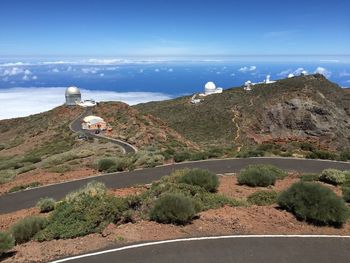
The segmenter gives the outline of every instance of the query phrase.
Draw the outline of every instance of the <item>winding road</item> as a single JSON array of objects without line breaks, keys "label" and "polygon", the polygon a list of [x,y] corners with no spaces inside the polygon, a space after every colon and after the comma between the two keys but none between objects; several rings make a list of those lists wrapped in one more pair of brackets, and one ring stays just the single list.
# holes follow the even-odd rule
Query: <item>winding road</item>
[{"label": "winding road", "polygon": [[61,199],[68,193],[75,190],[89,182],[94,180],[102,182],[109,188],[124,188],[139,184],[147,184],[159,179],[163,176],[168,175],[174,170],[184,168],[198,168],[207,169],[215,173],[222,173],[237,172],[246,166],[252,164],[271,164],[286,170],[291,170],[304,173],[317,173],[327,168],[333,168],[343,170],[350,170],[350,163],[321,160],[300,159],[290,158],[273,158],[259,157],[259,158],[207,160],[203,161],[189,162],[160,166],[153,168],[143,169],[126,172],[110,173],[62,183],[45,186],[8,194],[0,196],[0,214],[8,213],[22,209],[33,207],[41,197],[51,197],[57,200]]},{"label": "winding road", "polygon": [[330,262],[343,263],[348,263],[350,260],[350,237],[328,236],[262,236],[250,235],[252,236],[231,236],[211,237],[180,239],[139,244],[116,248],[63,259],[52,262],[55,263],[65,262],[80,263],[94,263],[98,262],[111,263],[117,262],[140,263],[159,263],[163,262],[172,263],[186,262],[195,263],[241,263],[245,262],[252,263],[295,263],[326,263]]},{"label": "winding road", "polygon": [[74,120],[73,120],[69,126],[72,131],[75,132],[79,132],[91,137],[100,138],[107,140],[118,145],[122,150],[124,154],[135,153],[137,152],[137,148],[130,144],[126,142],[116,139],[105,136],[101,134],[96,134],[92,131],[90,131],[82,129],[81,123],[83,119],[87,116],[92,115],[92,108],[90,107],[86,107],[83,113],[80,115]]}]

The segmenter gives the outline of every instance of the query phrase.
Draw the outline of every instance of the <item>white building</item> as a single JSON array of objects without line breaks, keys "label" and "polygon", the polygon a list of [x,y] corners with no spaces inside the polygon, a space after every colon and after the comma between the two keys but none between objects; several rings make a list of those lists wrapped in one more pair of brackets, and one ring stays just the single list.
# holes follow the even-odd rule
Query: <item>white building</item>
[{"label": "white building", "polygon": [[205,88],[204,93],[199,94],[199,96],[206,96],[214,94],[218,94],[223,92],[223,88],[218,87],[217,89],[216,85],[212,82],[210,81],[205,84]]},{"label": "white building", "polygon": [[265,80],[264,81],[265,84],[269,84],[277,82],[275,81],[270,80],[270,77],[272,76],[268,75],[267,75]]},{"label": "white building", "polygon": [[253,84],[251,84],[253,83],[249,80],[245,82],[244,90],[249,91],[253,90],[252,89]]},{"label": "white building", "polygon": [[82,129],[91,130],[106,130],[107,126],[106,122],[100,117],[91,115],[92,116],[87,116],[83,119],[82,124]]}]

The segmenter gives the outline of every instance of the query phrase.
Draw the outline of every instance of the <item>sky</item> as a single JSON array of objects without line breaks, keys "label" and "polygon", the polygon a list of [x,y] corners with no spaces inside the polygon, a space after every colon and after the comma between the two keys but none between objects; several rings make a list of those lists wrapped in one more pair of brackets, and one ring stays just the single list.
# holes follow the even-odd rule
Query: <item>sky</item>
[{"label": "sky", "polygon": [[208,56],[246,56],[283,55],[287,56],[302,55],[350,55],[350,0],[319,1],[311,0],[276,1],[272,0],[263,1],[259,0],[205,0],[149,0],[145,1],[69,0],[0,0],[0,57],[54,57],[63,56],[68,57],[81,56],[140,56],[149,57],[164,56],[185,57]]}]

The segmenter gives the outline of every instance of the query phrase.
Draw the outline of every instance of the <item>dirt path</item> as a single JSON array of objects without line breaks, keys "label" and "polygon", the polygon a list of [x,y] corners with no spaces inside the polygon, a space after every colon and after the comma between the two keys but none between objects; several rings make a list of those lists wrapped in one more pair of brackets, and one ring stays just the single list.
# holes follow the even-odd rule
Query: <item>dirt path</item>
[{"label": "dirt path", "polygon": [[[240,127],[237,121],[238,116],[239,118],[239,114],[240,114],[238,110],[234,109],[232,109],[233,115],[232,121],[233,123],[236,127],[236,134],[234,138],[234,142],[237,142],[240,137]],[[239,153],[242,147],[241,143],[237,148],[237,150]]]}]

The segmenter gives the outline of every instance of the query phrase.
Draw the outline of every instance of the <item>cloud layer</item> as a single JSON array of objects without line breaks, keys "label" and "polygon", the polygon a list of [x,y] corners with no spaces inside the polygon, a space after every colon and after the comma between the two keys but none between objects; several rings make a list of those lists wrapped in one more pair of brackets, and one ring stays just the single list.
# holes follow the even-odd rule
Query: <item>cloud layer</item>
[{"label": "cloud layer", "polygon": [[[0,90],[0,104],[2,109],[0,112],[0,119],[6,119],[25,116],[46,111],[63,104],[65,100],[64,96],[66,87],[49,87],[47,88],[15,88]],[[120,101],[125,102],[131,105],[151,101],[156,101],[169,99],[172,97],[164,93],[144,92],[118,92],[110,91],[86,90],[82,89],[82,99],[93,99],[97,101]]]}]

